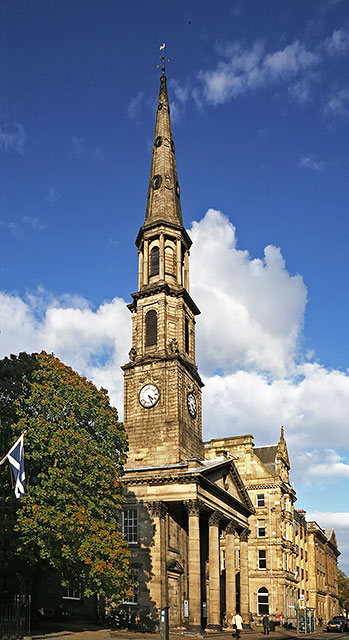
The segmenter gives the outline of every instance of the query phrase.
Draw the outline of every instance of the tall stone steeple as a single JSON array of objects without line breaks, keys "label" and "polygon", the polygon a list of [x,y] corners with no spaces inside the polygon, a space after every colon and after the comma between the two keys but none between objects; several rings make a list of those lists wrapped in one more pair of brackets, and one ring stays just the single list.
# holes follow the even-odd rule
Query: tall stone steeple
[{"label": "tall stone steeple", "polygon": [[132,313],[133,329],[130,362],[123,366],[125,381],[125,402],[124,421],[128,434],[130,448],[127,466],[139,466],[182,461],[193,456],[203,458],[201,415],[201,390],[202,384],[195,361],[195,316],[200,312],[189,294],[189,250],[192,242],[183,226],[180,197],[166,80],[163,67],[160,84],[145,220],[139,231],[136,241],[139,259],[138,278],[138,291],[132,295],[133,301],[128,307]]},{"label": "tall stone steeple", "polygon": [[162,75],[160,81],[160,86],[152,158],[145,221],[146,225],[156,222],[165,221],[182,226],[182,218],[180,198],[180,192],[177,175],[175,155],[175,148],[173,140],[171,123],[170,118],[170,110],[167,91],[166,76]]}]

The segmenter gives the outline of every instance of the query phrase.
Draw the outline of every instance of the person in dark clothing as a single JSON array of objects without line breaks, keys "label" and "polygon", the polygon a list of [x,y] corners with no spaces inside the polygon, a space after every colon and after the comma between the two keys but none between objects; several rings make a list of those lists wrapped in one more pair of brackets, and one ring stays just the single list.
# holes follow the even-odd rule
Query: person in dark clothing
[{"label": "person in dark clothing", "polygon": [[268,614],[267,614],[263,617],[262,621],[263,627],[263,631],[264,635],[269,634],[270,630],[270,623]]}]

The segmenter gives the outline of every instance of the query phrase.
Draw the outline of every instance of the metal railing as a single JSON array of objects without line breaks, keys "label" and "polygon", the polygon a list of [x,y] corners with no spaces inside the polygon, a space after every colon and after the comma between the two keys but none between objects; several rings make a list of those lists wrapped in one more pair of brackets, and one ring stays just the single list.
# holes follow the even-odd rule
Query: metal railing
[{"label": "metal railing", "polygon": [[30,635],[30,621],[31,597],[26,595],[16,595],[10,603],[0,604],[0,640],[15,640]]}]

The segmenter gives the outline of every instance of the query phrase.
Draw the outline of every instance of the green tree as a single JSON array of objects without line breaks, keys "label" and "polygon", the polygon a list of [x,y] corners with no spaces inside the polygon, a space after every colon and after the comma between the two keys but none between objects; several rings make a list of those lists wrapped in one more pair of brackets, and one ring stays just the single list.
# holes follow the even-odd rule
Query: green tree
[{"label": "green tree", "polygon": [[348,617],[349,609],[349,579],[344,572],[339,569],[338,572],[338,587],[339,603],[341,608],[345,610]]},{"label": "green tree", "polygon": [[116,409],[111,406],[106,391],[96,387],[52,355],[42,352],[38,354],[13,356],[0,361],[1,454],[5,454],[21,433],[25,431],[25,467],[27,482],[26,497],[18,499],[14,497],[8,465],[0,466],[1,482],[1,500],[2,586],[10,591],[20,587],[12,585],[14,576],[27,586],[31,582],[36,586],[46,567],[54,568],[62,578],[62,584],[82,583],[86,597],[94,592],[120,597],[127,589],[129,551],[118,525],[121,506],[123,501],[121,479],[127,446],[127,440],[123,426],[119,423]]}]

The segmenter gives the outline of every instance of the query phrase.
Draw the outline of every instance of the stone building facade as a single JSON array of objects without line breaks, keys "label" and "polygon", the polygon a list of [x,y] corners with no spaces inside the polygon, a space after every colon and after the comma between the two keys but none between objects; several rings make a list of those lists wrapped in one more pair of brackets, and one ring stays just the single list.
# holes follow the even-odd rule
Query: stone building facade
[{"label": "stone building facade", "polygon": [[208,459],[215,456],[217,452],[223,450],[232,458],[241,476],[255,510],[249,521],[250,534],[248,547],[249,567],[249,602],[250,610],[254,618],[258,619],[267,612],[272,615],[293,618],[298,594],[298,585],[295,573],[296,568],[294,514],[294,505],[296,494],[289,481],[290,464],[283,429],[282,427],[279,443],[273,446],[255,447],[252,435],[230,437],[221,439],[215,439],[205,443],[205,454]]},{"label": "stone building facade", "polygon": [[[145,218],[136,240],[138,252],[138,288],[129,307],[132,317],[132,344],[128,361],[124,366],[124,423],[129,437],[129,457],[125,468],[126,504],[123,513],[123,531],[131,550],[131,579],[135,586],[131,602],[124,604],[151,627],[157,619],[160,607],[169,606],[170,626],[199,630],[204,627],[218,630],[224,617],[230,624],[237,607],[246,619],[249,611],[248,558],[248,520],[254,509],[233,460],[222,454],[205,461],[202,437],[201,394],[202,383],[195,360],[195,323],[199,310],[189,294],[189,253],[191,241],[183,226],[180,196],[165,74],[161,78]],[[221,548],[224,536],[226,571],[221,571]],[[235,570],[236,547],[240,550],[239,570]]]},{"label": "stone building facade", "polygon": [[317,618],[321,617],[325,621],[330,619],[334,615],[339,614],[338,579],[338,569],[337,564],[340,553],[338,549],[335,533],[333,529],[322,529],[315,521],[307,522],[307,562],[305,566],[305,571],[308,584],[308,589],[305,593],[308,606],[315,610]]},{"label": "stone building facade", "polygon": [[278,444],[264,447],[255,447],[252,435],[215,439],[205,443],[205,454],[207,459],[214,458],[218,451],[232,457],[247,490],[255,510],[249,521],[250,536],[248,549],[249,561],[249,602],[250,610],[257,621],[265,612],[281,620],[294,621],[297,609],[301,610],[307,607],[313,609],[317,618],[322,617],[324,621],[339,613],[337,575],[338,548],[334,530],[324,530],[314,522],[307,523],[304,510],[295,510],[296,494],[289,481],[290,464],[283,428]]}]

